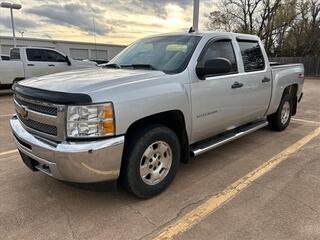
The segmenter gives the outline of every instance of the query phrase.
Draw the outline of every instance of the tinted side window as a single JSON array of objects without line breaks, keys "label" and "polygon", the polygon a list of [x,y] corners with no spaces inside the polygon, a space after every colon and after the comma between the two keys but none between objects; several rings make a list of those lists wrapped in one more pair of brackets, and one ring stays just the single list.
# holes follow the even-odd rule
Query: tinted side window
[{"label": "tinted side window", "polygon": [[46,50],[47,56],[47,61],[50,62],[64,62],[66,61],[65,57],[57,52],[48,50]]},{"label": "tinted side window", "polygon": [[8,56],[1,56],[1,59],[6,61],[10,60],[10,57]]},{"label": "tinted side window", "polygon": [[244,65],[244,68],[245,72],[249,72],[262,70],[265,68],[265,64],[263,55],[260,47],[257,41],[238,41],[240,48],[243,61]]},{"label": "tinted side window", "polygon": [[232,69],[230,73],[234,73],[237,72],[237,64],[234,51],[231,40],[220,40],[210,44],[206,50],[201,60],[204,64],[206,60],[217,58],[224,58],[229,59],[232,65]]},{"label": "tinted side window", "polygon": [[13,60],[18,60],[22,59],[20,57],[20,49],[16,48],[17,49],[11,49],[10,54],[10,59]]},{"label": "tinted side window", "polygon": [[46,54],[44,50],[38,49],[26,49],[26,51],[27,57],[29,61],[46,61]]}]

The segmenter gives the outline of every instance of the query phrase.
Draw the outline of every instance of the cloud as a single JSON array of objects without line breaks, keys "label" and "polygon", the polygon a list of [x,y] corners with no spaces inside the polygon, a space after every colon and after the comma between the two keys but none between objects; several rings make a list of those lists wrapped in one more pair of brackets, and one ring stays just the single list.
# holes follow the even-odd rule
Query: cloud
[{"label": "cloud", "polygon": [[[53,3],[39,4],[41,6],[25,9],[26,14],[31,14],[39,18],[39,20],[50,24],[74,28],[78,29],[86,34],[91,34],[95,32],[97,35],[104,36],[108,35],[108,33],[116,33],[120,30],[125,31],[142,31],[142,28],[156,30],[161,28],[165,28],[164,21],[173,13],[168,10],[167,6],[171,4],[184,10],[192,5],[192,0],[182,0],[178,1],[172,0],[102,0],[98,1],[74,0],[67,4],[59,0]],[[95,16],[95,31],[94,30],[93,21],[93,16]]]},{"label": "cloud", "polygon": [[[37,25],[37,23],[32,20],[24,19],[15,16],[14,19],[15,26],[18,30],[19,29],[23,28],[21,29],[36,27]],[[0,25],[1,25],[8,29],[11,29],[11,20],[9,16],[0,16]]]},{"label": "cloud", "polygon": [[[67,0],[15,0],[22,4],[22,10],[15,12],[15,16],[17,29],[22,28],[26,30],[25,37],[42,37],[55,39],[59,39],[81,41],[92,41],[94,29],[93,24],[93,15],[95,18],[95,26],[96,38],[98,42],[121,44],[128,44],[139,38],[155,34],[180,31],[187,31],[192,24],[192,12],[193,0]],[[206,14],[212,10],[213,3],[217,0],[201,0],[200,13],[200,25],[203,30],[206,22]],[[8,11],[3,12],[6,17],[5,19],[0,8],[0,24],[1,34],[11,34],[10,17]]]},{"label": "cloud", "polygon": [[168,15],[166,8],[167,4],[173,4],[178,6],[182,8],[185,8],[193,4],[193,0],[107,0],[93,1],[89,2],[89,4],[87,0],[79,0],[83,3],[90,5],[92,9],[97,9],[97,7],[104,9],[107,11],[111,9],[125,13],[138,14],[148,14],[153,15],[159,18],[166,19]]},{"label": "cloud", "polygon": [[94,32],[98,35],[104,35],[112,31],[112,27],[105,24],[99,18],[95,17],[95,31],[94,29],[93,20],[93,16],[97,14],[89,10],[86,5],[82,4],[71,3],[62,5],[58,4],[45,4],[35,8],[27,9],[26,12],[36,15],[41,19],[46,22],[60,25],[64,26],[75,27],[85,32],[90,33]]}]

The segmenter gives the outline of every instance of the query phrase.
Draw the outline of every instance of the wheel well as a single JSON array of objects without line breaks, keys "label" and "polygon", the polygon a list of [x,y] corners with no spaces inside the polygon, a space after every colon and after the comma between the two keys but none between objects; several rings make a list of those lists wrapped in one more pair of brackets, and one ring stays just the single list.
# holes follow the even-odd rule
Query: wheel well
[{"label": "wheel well", "polygon": [[282,98],[287,95],[290,95],[292,98],[293,109],[292,110],[292,115],[295,115],[296,114],[297,106],[297,99],[298,101],[297,96],[298,86],[297,84],[293,84],[293,85],[288,86],[284,89],[283,93]]},{"label": "wheel well", "polygon": [[137,130],[142,128],[150,124],[160,124],[165,126],[169,128],[175,132],[178,137],[181,144],[181,161],[187,163],[190,157],[189,150],[189,145],[184,116],[180,110],[171,110],[173,111],[168,111],[160,113],[155,114],[138,120],[132,124],[128,129],[125,135],[126,142],[130,140],[134,135]]},{"label": "wheel well", "polygon": [[296,97],[297,92],[298,88],[298,85],[297,84],[293,84],[293,85],[288,86],[284,89],[283,94],[283,96],[281,97],[288,95],[292,95],[290,96]]}]

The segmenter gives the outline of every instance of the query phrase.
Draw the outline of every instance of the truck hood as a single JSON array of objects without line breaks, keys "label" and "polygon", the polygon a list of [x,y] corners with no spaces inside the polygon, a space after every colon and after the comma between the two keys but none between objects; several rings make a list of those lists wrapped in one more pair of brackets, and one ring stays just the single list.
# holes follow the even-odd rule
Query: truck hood
[{"label": "truck hood", "polygon": [[160,71],[144,70],[117,69],[97,68],[91,68],[58,73],[49,75],[30,79],[19,82],[19,85],[40,89],[44,90],[60,92],[77,93],[89,93],[98,89],[111,88],[124,85],[133,83],[137,81],[150,79],[159,77],[166,74]]}]

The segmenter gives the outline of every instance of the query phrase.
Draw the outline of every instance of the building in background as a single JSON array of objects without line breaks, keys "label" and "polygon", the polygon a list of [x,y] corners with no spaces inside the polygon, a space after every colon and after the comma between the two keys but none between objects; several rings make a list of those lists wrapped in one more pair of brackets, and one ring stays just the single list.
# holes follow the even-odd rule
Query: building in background
[{"label": "building in background", "polygon": [[[92,43],[80,42],[57,40],[49,39],[27,38],[16,38],[17,43],[17,47],[43,47],[56,49],[73,58],[81,60],[86,59],[93,59],[110,60],[122,50],[127,46],[122,45],[118,45],[97,43],[98,44]],[[9,54],[11,48],[13,48],[13,41],[12,37],[0,36],[0,53],[5,54]]]}]

